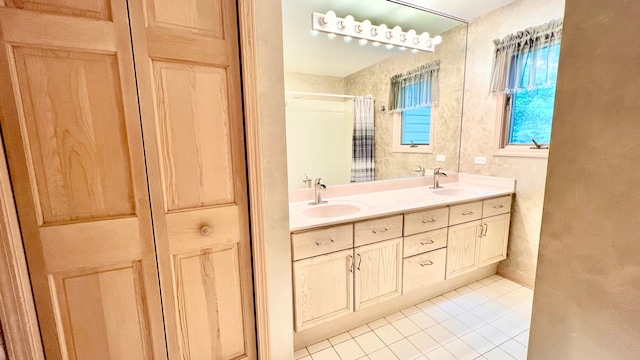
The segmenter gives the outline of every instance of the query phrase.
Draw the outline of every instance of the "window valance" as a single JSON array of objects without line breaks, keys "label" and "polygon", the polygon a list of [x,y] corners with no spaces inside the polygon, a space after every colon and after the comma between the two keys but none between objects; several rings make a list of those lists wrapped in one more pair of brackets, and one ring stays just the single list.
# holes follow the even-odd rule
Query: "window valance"
[{"label": "window valance", "polygon": [[407,109],[428,106],[438,102],[438,89],[440,60],[436,60],[402,74],[398,74],[391,77],[391,83],[389,103],[389,110],[396,112],[400,112]]}]

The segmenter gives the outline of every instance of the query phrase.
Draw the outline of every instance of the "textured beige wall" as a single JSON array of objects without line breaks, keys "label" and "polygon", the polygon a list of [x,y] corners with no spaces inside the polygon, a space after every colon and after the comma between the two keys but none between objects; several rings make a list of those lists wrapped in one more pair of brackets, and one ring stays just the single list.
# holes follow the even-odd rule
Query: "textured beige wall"
[{"label": "textured beige wall", "polygon": [[[353,100],[333,97],[307,96],[285,94],[286,106],[287,155],[288,187],[291,190],[305,187],[302,181],[305,173],[312,178],[321,177],[327,186],[350,183],[352,150],[353,114]],[[285,90],[290,91],[320,93],[325,94],[344,94],[344,78],[340,77],[326,76],[289,72],[285,72]]]},{"label": "textured beige wall", "polygon": [[640,6],[636,0],[567,0],[553,127],[553,145],[550,152],[529,349],[529,359],[640,359],[640,206],[640,88],[640,44],[637,40],[640,14]]},{"label": "textured beige wall", "polygon": [[[386,179],[413,176],[417,164],[427,168],[440,167],[449,171],[457,171],[463,86],[466,37],[466,24],[442,34],[443,40],[433,53],[423,52],[414,55],[408,51],[391,57],[346,77],[345,82],[346,91],[351,94],[364,95],[373,95],[375,102],[375,153],[376,179]],[[392,153],[393,116],[390,111],[381,111],[380,106],[388,106],[390,79],[393,75],[405,72],[437,59],[441,60],[440,71],[440,101],[434,109],[433,154]],[[436,163],[435,158],[437,154],[444,154],[447,161]]]},{"label": "textured beige wall", "polygon": [[[460,172],[516,178],[517,182],[508,253],[508,258],[500,264],[500,270],[508,271],[511,275],[532,283],[535,276],[547,163],[546,159],[533,158],[498,157],[492,156],[497,108],[496,96],[489,93],[489,82],[494,49],[493,40],[528,27],[538,25],[553,19],[564,17],[564,0],[520,0],[477,19],[469,24],[461,147]],[[487,165],[474,165],[474,156],[487,156]]]}]

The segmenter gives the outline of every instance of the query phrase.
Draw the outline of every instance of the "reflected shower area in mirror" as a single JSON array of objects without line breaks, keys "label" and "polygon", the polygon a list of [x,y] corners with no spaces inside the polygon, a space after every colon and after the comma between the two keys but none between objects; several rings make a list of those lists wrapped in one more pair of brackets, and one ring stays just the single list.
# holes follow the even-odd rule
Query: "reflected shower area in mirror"
[{"label": "reflected shower area in mirror", "polygon": [[[290,190],[306,188],[310,182],[304,180],[319,178],[328,186],[351,183],[354,118],[354,99],[373,98],[375,180],[403,178],[419,175],[415,171],[420,166],[427,169],[439,167],[446,171],[456,172],[458,168],[467,31],[466,23],[446,17],[383,0],[369,0],[364,7],[362,0],[282,0],[287,144],[288,186]],[[437,99],[431,107],[431,130],[429,151],[420,153],[400,151],[394,147],[394,118],[402,114],[390,111],[389,94],[392,77],[404,75],[425,65],[438,61],[439,65]],[[312,32],[312,13],[326,14],[332,10],[338,19],[346,19],[346,25],[364,23],[368,27],[384,24],[391,32],[397,26],[395,35],[406,33],[413,39],[414,33],[419,39],[437,42],[436,37],[442,37],[433,52],[404,50],[398,46],[372,45],[373,41],[330,34],[326,32]]]}]

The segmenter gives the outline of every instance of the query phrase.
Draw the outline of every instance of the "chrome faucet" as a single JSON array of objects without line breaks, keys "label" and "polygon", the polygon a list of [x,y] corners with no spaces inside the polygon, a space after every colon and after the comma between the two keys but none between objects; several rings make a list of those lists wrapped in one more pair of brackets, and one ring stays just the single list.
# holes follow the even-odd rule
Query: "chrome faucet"
[{"label": "chrome faucet", "polygon": [[413,171],[418,174],[417,175],[422,177],[425,176],[425,168],[423,166],[417,165],[418,168],[415,170]]},{"label": "chrome faucet", "polygon": [[304,185],[304,187],[309,188],[311,188],[312,179],[310,178],[308,174],[305,173],[304,175],[305,177],[302,181]]},{"label": "chrome faucet", "polygon": [[431,189],[435,189],[442,188],[439,184],[439,177],[442,176],[446,177],[448,175],[440,170],[442,169],[440,168],[434,168],[433,171],[433,178],[434,182],[432,187],[429,188]]},{"label": "chrome faucet", "polygon": [[321,182],[322,178],[316,178],[314,181],[314,201],[309,203],[311,205],[319,205],[317,204],[327,203],[327,201],[322,201],[321,196],[321,191],[325,189],[326,189],[326,185],[322,183]]}]

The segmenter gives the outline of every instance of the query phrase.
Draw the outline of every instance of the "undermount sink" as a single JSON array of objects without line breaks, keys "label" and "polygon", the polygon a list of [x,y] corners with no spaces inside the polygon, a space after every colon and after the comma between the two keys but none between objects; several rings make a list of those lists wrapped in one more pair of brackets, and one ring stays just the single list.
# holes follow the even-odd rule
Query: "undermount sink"
[{"label": "undermount sink", "polygon": [[443,188],[439,189],[433,189],[432,191],[434,194],[448,196],[468,196],[475,195],[476,191],[466,189],[452,188]]},{"label": "undermount sink", "polygon": [[338,217],[355,214],[361,211],[363,207],[359,205],[344,203],[326,203],[328,204],[311,205],[311,207],[302,211],[302,215],[310,217],[316,217],[320,218],[331,217]]}]

